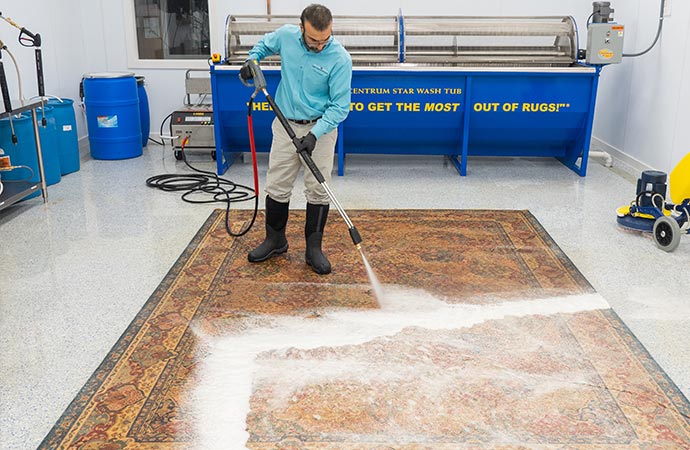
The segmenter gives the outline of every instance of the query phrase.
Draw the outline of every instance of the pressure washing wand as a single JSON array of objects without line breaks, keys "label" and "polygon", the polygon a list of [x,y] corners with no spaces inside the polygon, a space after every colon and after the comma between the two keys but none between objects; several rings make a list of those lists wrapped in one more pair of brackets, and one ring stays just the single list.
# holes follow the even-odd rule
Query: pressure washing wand
[{"label": "pressure washing wand", "polygon": [[8,118],[11,134],[11,139],[14,145],[18,145],[18,139],[16,135],[11,114],[13,110],[11,103],[10,95],[5,72],[4,67],[2,60],[2,50],[8,51],[4,43],[0,40],[0,88],[5,110],[8,114],[9,112]]},{"label": "pressure washing wand", "polygon": [[[11,18],[4,16],[0,11],[0,18],[20,31],[18,38],[20,44],[25,47],[36,47],[35,52],[36,69],[38,89],[38,96],[42,98],[45,97],[45,89],[42,54],[40,47],[41,47],[42,42],[40,34],[36,33],[35,34],[14,22]],[[45,117],[43,117],[43,126],[46,127]]]},{"label": "pressure washing wand", "polygon": [[[299,143],[299,139],[270,94],[268,93],[266,81],[260,66],[256,60],[251,60],[252,64],[250,66],[254,80],[253,85],[248,83],[240,77],[243,83],[248,86],[252,86],[256,89],[252,95],[253,100],[258,92],[262,92],[285,130],[295,146],[298,147]],[[309,169],[319,183],[324,189],[349,229],[349,233],[354,245],[360,250],[362,239],[359,233],[326,182],[322,174],[307,151],[303,150],[298,152]]]}]

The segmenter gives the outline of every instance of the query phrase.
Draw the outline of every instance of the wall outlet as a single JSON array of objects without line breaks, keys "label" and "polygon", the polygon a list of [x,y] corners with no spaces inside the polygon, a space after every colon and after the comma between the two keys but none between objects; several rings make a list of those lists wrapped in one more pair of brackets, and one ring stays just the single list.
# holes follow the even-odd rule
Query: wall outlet
[{"label": "wall outlet", "polygon": [[663,12],[663,17],[667,17],[671,16],[671,0],[665,0]]}]

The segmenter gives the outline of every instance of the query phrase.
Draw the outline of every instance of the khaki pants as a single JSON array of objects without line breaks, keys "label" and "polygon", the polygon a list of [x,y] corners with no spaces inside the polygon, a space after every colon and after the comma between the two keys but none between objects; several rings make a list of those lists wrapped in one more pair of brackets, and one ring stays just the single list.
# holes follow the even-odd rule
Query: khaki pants
[{"label": "khaki pants", "polygon": [[[284,203],[289,203],[296,178],[299,172],[300,167],[304,167],[305,196],[308,202],[314,204],[329,204],[329,198],[326,192],[313,175],[304,162],[278,119],[276,117],[272,124],[273,138],[269,158],[269,166],[265,191],[273,200]],[[337,137],[337,129],[319,137],[311,157],[328,184],[331,180],[331,172],[333,168],[334,150]],[[289,122],[298,138],[302,137],[310,131],[314,124],[302,125]]]}]

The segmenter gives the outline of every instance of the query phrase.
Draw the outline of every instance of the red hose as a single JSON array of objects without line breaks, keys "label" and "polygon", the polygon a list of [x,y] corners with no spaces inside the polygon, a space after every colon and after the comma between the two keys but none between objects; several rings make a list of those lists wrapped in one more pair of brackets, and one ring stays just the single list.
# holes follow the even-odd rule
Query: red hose
[{"label": "red hose", "polygon": [[250,145],[251,150],[253,167],[254,177],[254,186],[255,194],[258,200],[259,194],[259,183],[258,174],[257,159],[253,127],[253,121],[250,113],[247,118],[248,118],[248,126]]}]

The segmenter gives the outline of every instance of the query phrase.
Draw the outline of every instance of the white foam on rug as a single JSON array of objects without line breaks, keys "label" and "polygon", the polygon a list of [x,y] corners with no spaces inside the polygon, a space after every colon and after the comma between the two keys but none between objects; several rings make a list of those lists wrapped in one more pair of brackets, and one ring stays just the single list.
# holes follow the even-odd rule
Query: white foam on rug
[{"label": "white foam on rug", "polygon": [[[362,344],[378,338],[395,335],[407,327],[418,327],[433,330],[468,328],[483,322],[506,318],[571,313],[609,308],[608,304],[598,293],[532,300],[503,302],[498,304],[482,305],[448,304],[423,291],[385,285],[384,295],[380,300],[381,309],[363,309],[331,310],[316,318],[305,318],[290,316],[262,316],[269,320],[270,326],[248,330],[239,335],[226,337],[206,336],[199,330],[194,330],[208,353],[200,363],[198,382],[186,401],[187,407],[194,416],[196,441],[194,445],[198,449],[243,449],[249,437],[246,427],[246,418],[249,411],[257,355],[267,351],[293,348],[307,350],[322,347],[337,347]],[[343,369],[332,364],[324,364],[313,377],[331,376]]]}]

